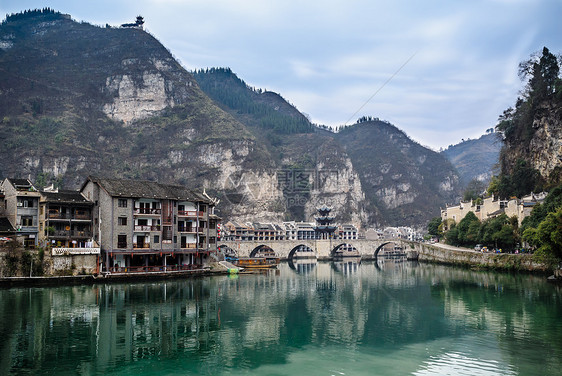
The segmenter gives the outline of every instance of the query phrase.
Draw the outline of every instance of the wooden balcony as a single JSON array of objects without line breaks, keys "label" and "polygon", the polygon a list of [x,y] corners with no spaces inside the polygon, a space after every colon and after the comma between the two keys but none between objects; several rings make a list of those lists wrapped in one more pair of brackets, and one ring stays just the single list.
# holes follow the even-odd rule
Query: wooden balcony
[{"label": "wooden balcony", "polygon": [[83,230],[55,230],[54,232],[48,233],[48,236],[52,238],[90,238],[92,237],[92,233],[91,231]]},{"label": "wooden balcony", "polygon": [[158,217],[161,213],[161,209],[143,208],[134,208],[134,214],[137,215],[158,215]]},{"label": "wooden balcony", "polygon": [[180,248],[183,249],[195,249],[197,248],[197,244],[195,243],[182,243],[181,245],[180,243]]},{"label": "wooden balcony", "polygon": [[156,232],[160,231],[161,227],[159,226],[141,225],[135,225],[134,227],[134,231],[137,232]]},{"label": "wooden balcony", "polygon": [[150,249],[150,243],[133,243],[133,249]]},{"label": "wooden balcony", "polygon": [[183,233],[197,233],[197,227],[180,227],[182,226],[178,227],[178,232]]},{"label": "wooden balcony", "polygon": [[49,212],[47,216],[48,219],[71,219],[71,215],[68,213]]},{"label": "wooden balcony", "polygon": [[200,211],[185,210],[183,211],[178,211],[178,216],[183,217],[202,217],[204,216],[204,212]]},{"label": "wooden balcony", "polygon": [[73,215],[69,213],[49,212],[47,215],[47,219],[52,220],[86,220],[91,221],[91,215],[89,214],[80,214],[76,213]]}]

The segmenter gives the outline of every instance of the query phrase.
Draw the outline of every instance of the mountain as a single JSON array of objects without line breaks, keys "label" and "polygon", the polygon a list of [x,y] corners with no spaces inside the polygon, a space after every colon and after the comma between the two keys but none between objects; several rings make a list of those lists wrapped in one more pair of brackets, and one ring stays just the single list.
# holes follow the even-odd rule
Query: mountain
[{"label": "mountain", "polygon": [[[366,220],[373,223],[419,224],[439,214],[439,207],[446,202],[452,202],[459,197],[458,176],[450,162],[444,157],[414,142],[393,125],[377,119],[367,118],[360,119],[357,124],[343,128],[341,132],[334,133],[324,129],[311,127],[306,118],[277,94],[261,91],[250,87],[226,67],[195,71],[195,76],[201,88],[241,122],[263,142],[267,144],[272,156],[278,156],[278,166],[284,171],[293,171],[295,167],[311,171],[317,177],[310,180],[314,187],[303,198],[309,201],[303,215],[310,218],[318,204],[335,205],[340,218],[352,220]],[[262,121],[262,113],[275,112],[276,119],[270,117],[269,121]]]},{"label": "mountain", "polygon": [[494,167],[498,164],[500,151],[502,144],[501,136],[497,133],[492,132],[483,135],[478,139],[462,141],[461,143],[450,146],[441,152],[453,165],[457,170],[461,179],[461,183],[464,187],[472,180],[476,179],[485,183],[489,182],[493,174]]},{"label": "mountain", "polygon": [[72,20],[70,16],[46,9],[7,16],[0,26],[0,136],[4,143],[0,151],[0,177],[31,177],[40,187],[52,183],[62,187],[77,188],[90,173],[110,177],[138,178],[185,185],[190,188],[206,188],[207,192],[221,199],[220,209],[222,217],[248,221],[314,220],[315,209],[323,204],[332,206],[338,221],[359,224],[420,224],[436,214],[440,205],[458,193],[457,178],[451,165],[445,158],[413,142],[393,125],[379,121],[357,124],[337,133],[315,125],[278,94],[251,88],[226,67],[188,73],[160,42],[139,27],[100,27]]},{"label": "mountain", "polygon": [[439,207],[445,202],[453,202],[458,196],[458,175],[448,160],[439,154],[413,141],[404,133],[390,123],[375,119],[360,122],[350,127],[346,127],[336,136],[349,154],[352,162],[359,175],[366,198],[372,210],[377,212],[380,222],[401,223],[422,223],[429,218],[439,215]]},{"label": "mountain", "polygon": [[[40,186],[53,182],[61,186],[76,187],[90,174],[146,179],[181,183],[192,188],[211,187],[216,191],[224,189],[230,176],[235,175],[240,179],[249,171],[258,176],[273,165],[269,153],[242,124],[221,109],[200,90],[195,80],[153,36],[138,28],[104,28],[76,22],[66,15],[51,11],[30,11],[23,14],[8,16],[0,26],[0,136],[5,143],[0,150],[0,176],[31,176]],[[248,206],[222,205],[225,215],[271,214],[264,203],[248,197]],[[270,216],[279,217],[277,211]]]}]

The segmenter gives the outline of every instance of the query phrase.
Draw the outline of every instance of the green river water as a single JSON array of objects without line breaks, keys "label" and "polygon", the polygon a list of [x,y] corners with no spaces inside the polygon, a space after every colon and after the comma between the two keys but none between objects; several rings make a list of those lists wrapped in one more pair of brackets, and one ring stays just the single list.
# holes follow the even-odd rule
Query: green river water
[{"label": "green river water", "polygon": [[545,277],[503,274],[405,262],[281,264],[278,270],[259,274],[125,284],[106,284],[51,288],[22,288],[0,289],[0,375],[384,375],[562,375],[562,288],[546,283]]}]

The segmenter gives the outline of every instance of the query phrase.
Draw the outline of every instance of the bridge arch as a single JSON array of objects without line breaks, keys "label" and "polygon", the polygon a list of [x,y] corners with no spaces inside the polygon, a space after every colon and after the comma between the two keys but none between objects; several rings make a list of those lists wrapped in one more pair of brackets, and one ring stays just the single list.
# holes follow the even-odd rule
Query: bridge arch
[{"label": "bridge arch", "polygon": [[277,256],[275,252],[270,246],[262,244],[254,248],[250,253],[249,257],[259,257],[260,254],[265,253],[269,255],[267,256],[273,255]]},{"label": "bridge arch", "polygon": [[384,242],[378,246],[374,253],[374,259],[376,260],[378,257],[379,252],[383,249],[384,246],[388,244],[393,243],[396,245],[397,242],[393,240],[392,241],[388,241]]},{"label": "bridge arch", "polygon": [[288,253],[287,259],[292,260],[294,257],[296,252],[310,252],[311,254],[311,258],[313,255],[315,259],[316,257],[316,255],[312,249],[308,246],[304,244],[300,244],[296,246]]},{"label": "bridge arch", "polygon": [[235,249],[232,248],[225,244],[223,244],[218,247],[219,252],[224,253],[222,254],[226,257],[234,257],[234,258],[238,257],[238,255]]},{"label": "bridge arch", "polygon": [[341,243],[333,248],[330,252],[330,257],[334,257],[340,255],[346,256],[347,255],[352,256],[356,256],[354,255],[360,256],[360,255],[356,247],[349,243]]}]

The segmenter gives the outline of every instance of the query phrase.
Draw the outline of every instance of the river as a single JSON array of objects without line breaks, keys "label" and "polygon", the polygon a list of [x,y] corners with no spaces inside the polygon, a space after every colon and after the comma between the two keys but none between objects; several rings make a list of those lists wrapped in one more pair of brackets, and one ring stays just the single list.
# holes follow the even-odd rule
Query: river
[{"label": "river", "polygon": [[356,263],[281,264],[278,270],[260,274],[129,284],[105,284],[51,288],[16,288],[0,290],[0,375],[363,375],[562,375],[562,288],[547,283],[542,276],[504,274],[406,262]]}]

